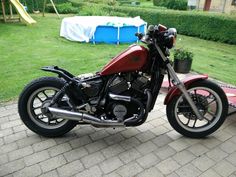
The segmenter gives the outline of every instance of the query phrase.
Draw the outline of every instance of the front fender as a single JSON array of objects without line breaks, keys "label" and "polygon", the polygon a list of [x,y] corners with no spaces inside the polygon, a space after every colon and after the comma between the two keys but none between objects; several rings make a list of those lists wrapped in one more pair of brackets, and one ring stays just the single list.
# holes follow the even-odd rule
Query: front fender
[{"label": "front fender", "polygon": [[[186,88],[187,90],[190,85],[191,84],[195,82],[200,80],[204,80],[208,79],[208,75],[193,75],[195,76],[188,77],[186,78],[182,81]],[[171,99],[172,101],[172,98],[181,94],[181,91],[175,86],[171,88],[168,92],[165,98],[164,103],[166,106],[170,101]]]}]

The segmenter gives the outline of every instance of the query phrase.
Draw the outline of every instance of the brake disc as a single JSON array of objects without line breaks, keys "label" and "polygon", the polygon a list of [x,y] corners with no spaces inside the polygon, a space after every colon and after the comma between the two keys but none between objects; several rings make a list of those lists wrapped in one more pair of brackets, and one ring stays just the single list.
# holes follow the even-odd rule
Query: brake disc
[{"label": "brake disc", "polygon": [[[205,115],[207,111],[208,107],[208,102],[206,97],[202,95],[198,94],[190,94],[191,97],[196,106],[202,115]],[[182,113],[185,117],[189,119],[194,120],[196,119],[196,115],[194,113],[192,109],[188,103],[186,99],[185,98],[181,104],[180,102],[179,108],[179,112],[183,112]]]}]

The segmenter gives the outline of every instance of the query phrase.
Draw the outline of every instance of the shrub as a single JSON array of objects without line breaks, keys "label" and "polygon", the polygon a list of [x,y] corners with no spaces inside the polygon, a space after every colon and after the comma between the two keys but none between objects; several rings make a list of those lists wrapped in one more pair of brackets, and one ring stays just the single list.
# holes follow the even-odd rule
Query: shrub
[{"label": "shrub", "polygon": [[189,72],[191,68],[193,57],[193,53],[188,51],[188,50],[181,48],[179,49],[175,49],[174,52],[174,68],[175,72],[180,73],[189,73]]},{"label": "shrub", "polygon": [[[43,9],[43,4],[44,0],[27,0],[23,1],[20,1],[24,3],[22,4],[26,4],[27,7],[29,12],[33,12],[33,10],[38,10],[42,11]],[[68,0],[53,0],[54,4],[57,5],[59,4],[68,2]]]},{"label": "shrub", "polygon": [[174,59],[177,60],[193,60],[193,53],[187,50],[188,49],[178,48],[180,49],[175,49],[174,52]]},{"label": "shrub", "polygon": [[104,14],[106,13],[102,11],[102,9],[93,4],[89,5],[91,6],[85,6],[81,7],[79,11],[79,15],[94,16],[100,16],[107,15],[109,14]]},{"label": "shrub", "polygon": [[160,4],[162,0],[153,0],[153,5],[158,6],[160,6]]},{"label": "shrub", "polygon": [[109,13],[109,16],[115,16],[122,17],[126,17],[128,15],[126,14],[121,12],[111,11],[107,13]]},{"label": "shrub", "polygon": [[167,9],[182,10],[187,10],[187,0],[153,0],[154,5],[157,6],[163,6],[169,8]]},{"label": "shrub", "polygon": [[[136,8],[131,7],[115,6],[111,6],[96,4],[96,8],[100,8],[101,16],[103,11],[107,14],[115,12],[118,12],[132,17],[139,16],[143,19],[150,24],[158,24],[160,23],[169,27],[175,27],[178,31],[178,33],[190,36],[193,36],[209,40],[224,42],[231,44],[236,44],[236,32],[232,29],[236,29],[236,19],[227,15],[219,15],[214,13],[210,13],[185,11],[168,10],[150,9],[136,7]],[[78,2],[77,0],[70,0],[74,6],[80,7],[89,6],[90,8],[91,4]]]},{"label": "shrub", "polygon": [[[77,9],[79,8],[73,7],[71,3],[67,2],[68,3],[56,4],[56,6],[58,13],[63,14],[78,13],[79,10]],[[48,4],[47,7],[47,11],[50,12],[54,13],[55,12],[51,4]]]},{"label": "shrub", "polygon": [[85,5],[87,6],[80,6],[79,9],[79,14],[77,15],[88,16],[119,16],[123,17],[128,16],[125,13],[114,11],[107,10],[102,8],[103,7],[96,4],[92,4],[92,2],[89,6]]},{"label": "shrub", "polygon": [[140,1],[138,0],[122,0],[118,1],[120,6],[124,6],[122,5],[127,6],[139,6],[140,5]]},{"label": "shrub", "polygon": [[164,6],[168,8],[168,9],[181,10],[187,10],[187,0],[168,0],[167,2],[166,0]]},{"label": "shrub", "polygon": [[117,1],[115,0],[83,0],[83,2],[87,2],[92,3],[101,4],[112,5],[113,6],[117,4]]}]

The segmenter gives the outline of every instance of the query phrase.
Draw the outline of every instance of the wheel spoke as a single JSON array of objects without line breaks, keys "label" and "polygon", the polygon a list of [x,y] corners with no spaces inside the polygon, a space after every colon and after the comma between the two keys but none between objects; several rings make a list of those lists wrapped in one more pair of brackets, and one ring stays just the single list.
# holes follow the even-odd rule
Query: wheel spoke
[{"label": "wheel spoke", "polygon": [[212,93],[209,92],[209,94],[210,95],[206,96],[206,99],[210,98],[212,94]]},{"label": "wheel spoke", "polygon": [[196,106],[197,106],[197,108],[203,115],[202,119],[198,119],[195,115],[191,108],[186,101],[183,96],[180,96],[176,101],[174,109],[176,118],[177,119],[179,124],[188,131],[199,132],[205,130],[210,129],[217,120],[218,122],[219,111],[223,111],[223,107],[220,101],[221,97],[215,89],[204,85],[198,85],[200,86],[193,87],[189,89],[188,90],[189,95],[190,93],[191,98]]},{"label": "wheel spoke", "polygon": [[44,92],[46,91],[41,92],[46,96],[47,99],[48,97],[48,95]]},{"label": "wheel spoke", "polygon": [[208,106],[214,102],[215,100],[216,102],[216,98],[213,99],[213,100],[209,102],[206,106]]},{"label": "wheel spoke", "polygon": [[215,117],[215,114],[208,110],[207,113],[211,115],[213,117]]},{"label": "wheel spoke", "polygon": [[194,89],[194,94],[198,99],[197,95],[197,91],[198,90]]},{"label": "wheel spoke", "polygon": [[42,115],[41,119],[48,118],[48,117],[43,114]]},{"label": "wheel spoke", "polygon": [[39,102],[43,102],[43,101],[37,94],[36,98],[37,98],[41,101]]},{"label": "wheel spoke", "polygon": [[36,107],[31,108],[34,110],[41,108],[41,106],[38,106]]},{"label": "wheel spoke", "polygon": [[60,123],[60,120],[59,122],[57,118],[56,120],[56,124]]},{"label": "wheel spoke", "polygon": [[51,96],[52,99],[57,93],[57,91],[54,91],[54,92]]},{"label": "wheel spoke", "polygon": [[42,113],[36,114],[37,118],[38,117],[42,115],[44,114]]},{"label": "wheel spoke", "polygon": [[195,118],[193,126],[194,129],[197,121],[197,118]]},{"label": "wheel spoke", "polygon": [[187,127],[190,121],[190,117],[189,116],[187,123],[184,125],[187,125]]},{"label": "wheel spoke", "polygon": [[208,125],[211,121],[209,119],[203,116],[203,119],[207,121]]},{"label": "wheel spoke", "polygon": [[48,125],[50,125],[50,119],[48,118],[47,126]]},{"label": "wheel spoke", "polygon": [[182,105],[178,106],[178,108],[189,108],[191,106],[185,105]]},{"label": "wheel spoke", "polygon": [[[42,110],[39,110],[57,94],[58,91],[56,87],[55,89],[52,87],[44,87],[46,88],[41,88],[36,92],[32,95],[30,102],[30,107],[27,108],[28,110],[29,108],[32,114],[32,119],[33,119],[37,120],[37,124],[38,124],[41,126],[50,127],[54,126],[58,126],[67,122],[62,119],[49,119],[51,118],[42,113]],[[65,106],[65,104],[62,105]]]},{"label": "wheel spoke", "polygon": [[196,101],[199,103],[202,103],[202,100],[199,100],[199,97],[197,93],[197,90],[195,88],[194,92],[196,97]]},{"label": "wheel spoke", "polygon": [[187,113],[191,113],[191,111],[182,111],[180,112],[181,111],[177,112],[178,116],[180,114]]}]

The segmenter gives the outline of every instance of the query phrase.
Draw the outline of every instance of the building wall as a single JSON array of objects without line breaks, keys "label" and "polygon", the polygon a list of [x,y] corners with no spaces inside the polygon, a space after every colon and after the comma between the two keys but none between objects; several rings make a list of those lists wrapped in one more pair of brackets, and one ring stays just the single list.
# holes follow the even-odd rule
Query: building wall
[{"label": "building wall", "polygon": [[227,2],[225,8],[225,12],[227,13],[236,14],[236,5],[231,5],[232,1],[227,0]]},{"label": "building wall", "polygon": [[[223,11],[224,2],[225,0],[212,0],[211,3],[210,11],[219,12],[232,13],[236,13],[236,7],[235,5],[231,5],[232,1],[233,0],[226,0],[225,4],[225,7]],[[198,9],[202,10],[204,8],[205,0],[197,0]]]}]

